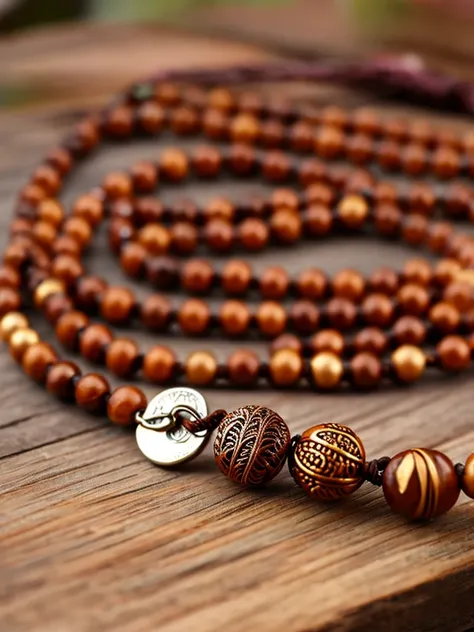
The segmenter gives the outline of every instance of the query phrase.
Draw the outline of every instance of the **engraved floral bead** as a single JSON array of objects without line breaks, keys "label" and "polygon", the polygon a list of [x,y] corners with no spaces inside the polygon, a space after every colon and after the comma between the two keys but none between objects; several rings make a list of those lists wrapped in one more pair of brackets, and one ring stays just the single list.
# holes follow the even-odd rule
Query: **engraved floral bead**
[{"label": "engraved floral bead", "polygon": [[350,428],[338,424],[330,423],[317,425],[306,430],[297,440],[288,461],[290,472],[295,481],[306,493],[320,501],[328,501],[337,500],[349,495],[360,487],[364,480],[363,471],[365,460],[365,449],[359,437]]}]

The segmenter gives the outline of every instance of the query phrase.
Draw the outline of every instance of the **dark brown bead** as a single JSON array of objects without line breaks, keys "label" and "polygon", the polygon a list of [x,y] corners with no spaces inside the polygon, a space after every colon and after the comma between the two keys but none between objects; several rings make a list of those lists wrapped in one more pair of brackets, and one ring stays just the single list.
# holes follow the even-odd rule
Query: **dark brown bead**
[{"label": "dark brown bead", "polygon": [[151,381],[159,384],[163,384],[169,382],[173,378],[175,371],[177,361],[174,353],[170,348],[162,346],[154,346],[145,354],[143,364],[143,373],[146,378]]},{"label": "dark brown bead", "polygon": [[67,400],[71,400],[74,398],[75,390],[74,382],[77,377],[81,375],[81,371],[77,365],[71,362],[61,361],[53,364],[47,373],[46,380],[46,387],[49,392],[60,399]]},{"label": "dark brown bead", "polygon": [[462,337],[454,335],[450,335],[441,340],[436,349],[442,367],[450,371],[460,371],[469,367],[471,360],[470,348],[468,342]]},{"label": "dark brown bead", "polygon": [[204,333],[209,327],[211,314],[209,306],[203,301],[199,299],[188,299],[179,308],[177,317],[181,330],[188,335],[199,335]]},{"label": "dark brown bead", "polygon": [[117,325],[127,323],[131,317],[135,302],[135,297],[133,293],[126,288],[117,286],[109,286],[103,293],[101,298],[100,311],[103,318],[109,322]]},{"label": "dark brown bead", "polygon": [[352,382],[356,387],[364,389],[369,388],[373,388],[379,385],[382,377],[382,365],[379,359],[374,354],[367,352],[359,352],[350,360],[351,378]]},{"label": "dark brown bead", "polygon": [[65,254],[57,256],[54,260],[51,270],[53,276],[57,279],[59,279],[64,282],[66,286],[73,286],[79,278],[84,275],[84,269],[78,258]]},{"label": "dark brown bead", "polygon": [[396,294],[399,286],[398,274],[390,268],[380,268],[372,273],[369,279],[369,285],[372,292],[389,296]]},{"label": "dark brown bead", "polygon": [[414,316],[406,315],[398,319],[394,325],[392,332],[394,338],[398,344],[402,345],[406,344],[410,345],[421,346],[425,340],[426,336],[426,327],[422,320]]},{"label": "dark brown bead", "polygon": [[99,303],[101,295],[108,285],[101,277],[91,276],[81,277],[76,286],[76,300],[78,307],[88,312],[94,312]]},{"label": "dark brown bead", "polygon": [[125,338],[117,338],[108,345],[105,355],[105,363],[108,369],[120,378],[127,378],[133,375],[137,367],[136,365],[139,354],[138,346],[133,340]]},{"label": "dark brown bead", "polygon": [[70,152],[63,148],[58,147],[54,149],[47,154],[46,159],[47,163],[54,167],[62,176],[66,175],[70,170],[72,168],[73,160]]},{"label": "dark brown bead", "polygon": [[249,176],[254,171],[256,163],[256,155],[253,148],[240,144],[230,146],[228,157],[228,164],[231,171],[238,176]]},{"label": "dark brown bead", "polygon": [[0,288],[6,288],[17,289],[20,287],[21,279],[20,274],[14,268],[6,266],[0,266]]},{"label": "dark brown bead", "polygon": [[427,154],[425,148],[416,144],[411,144],[406,146],[402,153],[402,163],[404,171],[411,176],[416,176],[421,174],[425,171],[427,164]]},{"label": "dark brown bead", "polygon": [[61,179],[57,170],[49,165],[41,165],[36,169],[32,175],[31,180],[32,183],[42,188],[48,195],[53,196],[57,194],[61,187]]},{"label": "dark brown bead", "polygon": [[278,351],[282,349],[289,349],[293,350],[297,352],[301,355],[303,351],[303,344],[300,338],[293,334],[289,333],[285,333],[272,340],[270,347],[270,354],[272,355]]},{"label": "dark brown bead", "polygon": [[54,325],[62,315],[68,313],[74,309],[73,301],[67,296],[61,293],[57,293],[49,297],[45,303],[44,308],[44,313],[49,323]]},{"label": "dark brown bead", "polygon": [[211,289],[214,277],[214,272],[213,268],[209,262],[203,259],[191,259],[184,264],[181,271],[181,285],[187,292],[201,294],[209,293]]},{"label": "dark brown bead", "polygon": [[344,337],[338,331],[330,329],[320,330],[320,331],[314,335],[311,341],[311,347],[314,353],[317,354],[324,352],[329,352],[338,356],[342,355],[345,345]]},{"label": "dark brown bead", "polygon": [[80,336],[79,347],[81,355],[86,359],[92,362],[97,363],[102,362],[108,345],[112,342],[113,336],[109,328],[99,323],[95,323],[86,327]]},{"label": "dark brown bead", "polygon": [[454,466],[447,456],[436,450],[428,449],[415,449],[402,452],[393,457],[384,471],[383,484],[383,489],[385,497],[392,510],[411,519],[418,520],[432,519],[446,513],[457,501],[460,491],[458,479]]},{"label": "dark brown bead", "polygon": [[176,134],[181,135],[190,135],[195,134],[199,131],[200,125],[200,119],[198,113],[194,108],[187,106],[181,106],[170,111],[170,120],[169,122],[171,130]]},{"label": "dark brown bead", "polygon": [[250,350],[240,349],[231,354],[227,360],[227,367],[230,383],[236,386],[248,388],[254,386],[258,381],[260,366],[260,360],[256,353]]},{"label": "dark brown bead", "polygon": [[260,276],[259,287],[260,293],[263,299],[277,300],[283,298],[287,294],[289,285],[289,276],[285,269],[279,266],[273,266],[265,269]]},{"label": "dark brown bead", "polygon": [[271,119],[261,123],[260,132],[260,143],[266,148],[271,149],[275,149],[280,147],[285,137],[285,128],[281,122],[277,120]]},{"label": "dark brown bead", "polygon": [[79,378],[75,386],[75,396],[77,405],[90,413],[99,414],[105,412],[107,398],[110,392],[109,384],[104,377],[97,373],[89,373]]},{"label": "dark brown bead", "polygon": [[227,222],[232,222],[234,216],[235,210],[234,204],[226,198],[220,197],[211,200],[205,207],[204,212],[206,221],[217,219],[226,221]]},{"label": "dark brown bead", "polygon": [[359,437],[349,427],[330,423],[315,426],[306,430],[297,441],[289,465],[290,472],[295,481],[306,493],[320,501],[329,501],[342,499],[357,490],[363,482],[363,468],[365,461],[365,449]]},{"label": "dark brown bead", "polygon": [[214,178],[219,174],[222,164],[222,157],[220,152],[217,148],[210,146],[203,146],[195,149],[192,156],[191,161],[192,165],[197,176],[204,178]]},{"label": "dark brown bead", "polygon": [[369,294],[364,300],[361,305],[361,312],[366,322],[371,325],[379,327],[385,327],[392,322],[394,311],[393,301],[388,297],[383,294]]},{"label": "dark brown bead", "polygon": [[142,390],[134,386],[122,386],[113,391],[108,399],[107,408],[107,415],[110,421],[118,425],[129,425],[135,422],[136,413],[146,408],[147,400],[145,395]]},{"label": "dark brown bead", "polygon": [[[157,169],[154,163],[150,161],[140,161],[133,165],[130,172],[132,187],[135,192],[142,193],[150,193],[156,188],[158,181],[158,174]],[[125,195],[120,197],[126,197]]]},{"label": "dark brown bead", "polygon": [[[133,214],[138,225],[142,226],[149,223],[153,224],[162,220],[163,214],[163,204],[157,199],[149,197],[142,197],[134,202],[134,207]],[[125,201],[127,211],[126,214],[126,218],[130,218],[130,209],[129,202]],[[115,202],[112,206],[112,208],[117,208],[117,204],[120,204],[123,209],[124,200],[120,202]],[[123,216],[122,211],[118,216]]]},{"label": "dark brown bead", "polygon": [[272,193],[270,201],[273,211],[284,209],[292,211],[298,211],[300,203],[300,199],[297,193],[293,189],[285,188],[277,188]]},{"label": "dark brown bead", "polygon": [[164,256],[159,256],[146,259],[145,264],[146,276],[149,282],[158,289],[167,290],[178,287],[180,279],[179,268],[178,263],[172,258]]},{"label": "dark brown bead", "polygon": [[354,303],[344,298],[336,297],[328,301],[326,308],[327,317],[332,327],[342,330],[350,329],[355,323],[357,316],[357,310]]},{"label": "dark brown bead", "polygon": [[386,237],[394,237],[399,233],[402,222],[402,213],[395,205],[387,203],[377,205],[374,211],[374,220],[377,231],[382,235]]},{"label": "dark brown bead", "polygon": [[287,180],[291,173],[291,163],[287,155],[281,151],[273,150],[275,151],[270,151],[264,155],[262,162],[262,174],[265,179],[271,182],[283,182]]},{"label": "dark brown bead", "polygon": [[219,312],[219,319],[221,328],[227,335],[234,336],[239,336],[246,333],[251,321],[251,314],[247,305],[241,301],[233,300],[228,300],[223,303]]},{"label": "dark brown bead", "polygon": [[409,244],[415,246],[419,246],[425,243],[428,233],[428,220],[423,216],[419,214],[413,214],[406,217],[402,226],[402,238]]},{"label": "dark brown bead", "polygon": [[171,321],[172,315],[172,306],[169,300],[164,296],[160,294],[152,294],[145,299],[142,305],[140,316],[141,320],[145,327],[153,331],[165,331],[168,327]]},{"label": "dark brown bead", "polygon": [[108,113],[104,126],[104,131],[111,136],[124,138],[128,136],[132,133],[133,125],[133,114],[131,108],[127,106],[117,106]]},{"label": "dark brown bead", "polygon": [[474,307],[474,288],[471,282],[459,280],[461,281],[455,281],[446,286],[443,295],[443,300],[453,305],[459,312],[464,313],[470,310]]},{"label": "dark brown bead", "polygon": [[48,343],[43,342],[39,342],[28,347],[24,353],[21,360],[23,369],[28,376],[34,380],[41,383],[45,381],[48,368],[56,361],[57,357],[56,353]]},{"label": "dark brown bead", "polygon": [[328,171],[324,162],[318,159],[311,158],[303,161],[300,165],[298,171],[299,182],[305,187],[315,183],[319,183],[327,181],[328,177]]},{"label": "dark brown bead", "polygon": [[318,308],[312,301],[306,300],[298,300],[292,305],[289,312],[289,319],[295,331],[299,334],[304,336],[313,334],[318,328],[320,317],[320,313]]},{"label": "dark brown bead", "polygon": [[389,171],[394,171],[399,169],[401,162],[400,145],[390,140],[382,140],[377,147],[377,160],[382,167]]},{"label": "dark brown bead", "polygon": [[157,134],[162,130],[165,122],[165,112],[161,106],[153,101],[142,103],[137,110],[137,120],[141,129],[149,134]]},{"label": "dark brown bead", "polygon": [[285,462],[291,434],[288,427],[281,417],[269,409],[258,406],[246,406],[226,415],[218,427],[214,447],[214,455],[219,469],[233,481],[246,486],[257,486],[267,483],[280,472]]},{"label": "dark brown bead", "polygon": [[381,357],[385,352],[388,345],[388,341],[387,337],[383,331],[376,327],[367,327],[362,329],[355,335],[353,344],[357,352],[367,352]]}]

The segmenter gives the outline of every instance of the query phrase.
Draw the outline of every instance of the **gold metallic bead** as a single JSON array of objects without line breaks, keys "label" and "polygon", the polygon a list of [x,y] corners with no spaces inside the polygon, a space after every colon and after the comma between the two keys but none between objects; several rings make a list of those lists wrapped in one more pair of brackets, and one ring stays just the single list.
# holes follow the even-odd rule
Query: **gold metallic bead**
[{"label": "gold metallic bead", "polygon": [[9,340],[9,346],[11,355],[16,361],[20,362],[25,351],[33,344],[37,343],[40,339],[36,331],[30,328],[22,328],[13,332]]},{"label": "gold metallic bead", "polygon": [[343,364],[339,357],[333,353],[329,352],[322,352],[315,355],[310,361],[312,374],[315,385],[321,388],[328,389],[333,388],[339,384],[341,380],[343,372]]},{"label": "gold metallic bead", "polygon": [[351,194],[342,198],[337,208],[338,216],[344,224],[350,228],[357,228],[363,224],[368,214],[368,204],[364,197],[355,194]]},{"label": "gold metallic bead", "polygon": [[338,500],[354,492],[364,481],[365,450],[361,440],[351,429],[343,425],[329,423],[315,426],[305,431],[297,440],[288,458],[289,470],[296,483],[308,494],[318,500],[325,501]]},{"label": "gold metallic bead", "polygon": [[34,293],[34,302],[37,307],[41,307],[50,296],[57,293],[65,293],[65,287],[63,282],[57,279],[52,278],[48,278],[41,282],[37,287]]},{"label": "gold metallic bead", "polygon": [[413,345],[402,345],[392,353],[392,359],[393,367],[398,378],[405,382],[410,382],[415,381],[421,377],[426,365],[426,357],[423,351],[419,348]]},{"label": "gold metallic bead", "polygon": [[9,312],[1,319],[0,324],[0,338],[4,341],[8,342],[13,332],[19,329],[23,328],[28,328],[29,325],[28,320],[25,315],[19,312]]}]

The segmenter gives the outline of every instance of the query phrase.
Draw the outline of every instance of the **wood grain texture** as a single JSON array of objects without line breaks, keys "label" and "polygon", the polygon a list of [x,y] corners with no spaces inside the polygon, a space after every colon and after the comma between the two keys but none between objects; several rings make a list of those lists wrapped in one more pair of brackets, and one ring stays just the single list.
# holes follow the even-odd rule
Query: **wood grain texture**
[{"label": "wood grain texture", "polygon": [[[474,622],[472,591],[474,583],[473,504],[464,497],[449,515],[430,525],[409,524],[389,512],[380,490],[364,486],[348,501],[328,507],[309,500],[293,483],[286,469],[265,491],[242,490],[218,473],[210,448],[194,462],[178,470],[160,470],[144,460],[135,447],[134,435],[58,403],[28,381],[3,350],[0,355],[0,628],[6,632],[107,632],[248,630],[305,632],[320,630],[367,630],[372,626],[385,630],[467,630]],[[157,29],[131,30],[128,54],[124,55],[111,33],[80,28],[72,36],[70,48],[65,31],[34,36],[28,70],[17,78],[54,77],[58,63],[72,88],[65,109],[63,99],[15,113],[0,115],[0,226],[4,240],[15,191],[43,153],[74,118],[69,106],[93,104],[106,90],[120,87],[135,75],[170,63],[169,50],[180,50],[181,63],[204,63],[266,58],[257,49],[216,41],[211,55],[200,39],[161,32]],[[349,425],[363,438],[369,459],[416,445],[444,450],[457,462],[474,448],[472,417],[472,375],[422,384],[409,390],[390,389],[371,395],[270,392],[206,391],[209,406],[216,408],[256,403],[273,408],[289,422],[293,434],[325,420]],[[398,264],[408,255],[403,248],[360,240],[309,244],[284,253],[286,266],[294,272],[310,263],[333,271],[350,264],[365,272],[382,263]],[[67,188],[66,201],[97,182],[111,167],[126,166],[141,155],[155,156],[164,144],[140,142],[124,149],[106,149],[77,172]],[[105,254],[99,238],[88,259],[89,267],[112,279],[124,281],[113,260]],[[0,54],[7,67],[21,69],[21,55],[28,57],[27,41],[0,44]],[[186,191],[204,200],[220,190],[236,196],[248,193],[249,188],[225,183]],[[283,256],[281,252],[271,251],[253,260],[257,269]],[[204,343],[177,339],[175,344],[181,353]],[[222,354],[230,346],[213,339],[204,344]],[[136,332],[143,349],[160,339]],[[347,103],[357,102],[362,97],[344,92],[337,97]],[[333,99],[333,91],[317,90],[317,100]],[[50,339],[50,329],[42,323],[42,333]]]}]

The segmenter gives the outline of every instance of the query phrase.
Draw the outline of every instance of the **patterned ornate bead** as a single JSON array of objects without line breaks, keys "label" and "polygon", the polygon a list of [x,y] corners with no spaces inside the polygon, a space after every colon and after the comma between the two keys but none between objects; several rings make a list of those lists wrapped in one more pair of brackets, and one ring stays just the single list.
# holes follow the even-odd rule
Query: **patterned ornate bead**
[{"label": "patterned ornate bead", "polygon": [[267,483],[279,473],[285,462],[290,441],[290,432],[288,426],[278,414],[265,407],[252,405],[240,408],[226,415],[217,428],[217,434],[214,445],[214,453],[217,464],[222,472],[235,482],[249,486],[257,486]]},{"label": "patterned ornate bead", "polygon": [[412,449],[400,453],[393,457],[385,469],[383,481],[383,489],[385,497],[392,510],[411,519],[418,520],[435,518],[448,511],[457,501],[460,491],[459,481],[453,464],[447,456],[437,450],[425,449]]},{"label": "patterned ornate bead", "polygon": [[314,426],[306,430],[296,442],[293,452],[289,459],[289,466],[290,472],[296,483],[307,493],[318,500],[325,501],[338,500],[354,492],[364,482],[363,471],[365,460],[365,450],[359,437],[347,426],[331,423]]}]

